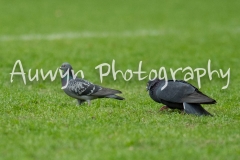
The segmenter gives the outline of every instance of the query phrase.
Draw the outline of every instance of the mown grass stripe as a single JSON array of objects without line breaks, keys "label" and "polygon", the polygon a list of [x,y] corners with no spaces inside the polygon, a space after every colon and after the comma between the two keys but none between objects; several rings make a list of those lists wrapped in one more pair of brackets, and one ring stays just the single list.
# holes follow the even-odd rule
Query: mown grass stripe
[{"label": "mown grass stripe", "polygon": [[132,31],[114,32],[87,32],[89,31],[83,32],[75,32],[77,33],[72,32],[47,34],[30,34],[14,36],[15,35],[6,35],[0,36],[0,41],[13,41],[18,40],[22,41],[41,40],[52,40],[69,39],[88,38],[95,38],[114,37],[129,37],[148,36],[157,36],[162,35],[167,33],[166,31],[162,30],[140,30],[136,31]]}]

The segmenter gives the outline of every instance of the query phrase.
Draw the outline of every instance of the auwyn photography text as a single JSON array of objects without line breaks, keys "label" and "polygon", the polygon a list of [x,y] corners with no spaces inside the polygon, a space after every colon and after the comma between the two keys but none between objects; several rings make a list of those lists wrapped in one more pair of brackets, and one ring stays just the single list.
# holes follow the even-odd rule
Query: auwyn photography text
[{"label": "auwyn photography text", "polygon": [[[102,63],[95,67],[95,69],[98,69],[101,83],[103,82],[103,78],[107,76],[111,73],[112,73],[113,80],[116,80],[117,74],[120,74],[125,81],[129,81],[134,77],[132,76],[137,76],[139,81],[143,80],[147,78],[150,80],[157,78],[161,79],[165,79],[166,82],[162,89],[164,89],[167,85],[168,76],[167,75],[167,71],[165,67],[161,67],[157,70],[153,68],[148,74],[147,72],[142,70],[142,61],[139,62],[138,69],[135,71],[130,70],[132,69],[128,69],[124,72],[120,70],[115,70],[115,60],[113,59],[111,65],[107,63]],[[181,72],[185,75],[182,79],[186,81],[191,80],[192,80],[196,77],[198,83],[198,87],[201,88],[201,78],[205,76],[207,74],[209,78],[209,80],[213,80],[212,75],[216,74],[218,78],[226,79],[226,83],[222,88],[222,89],[226,89],[229,85],[230,81],[230,69],[229,67],[225,73],[222,69],[216,70],[212,70],[211,67],[211,60],[208,60],[207,67],[207,69],[203,68],[197,68],[193,69],[189,66],[184,68],[181,67],[174,70],[171,68],[169,69],[171,74],[171,79],[176,80],[175,76],[177,72]],[[10,82],[12,83],[15,76],[21,76],[25,85],[26,85],[26,73],[24,70],[21,60],[17,60],[14,65],[11,73],[9,74],[11,75]],[[40,69],[40,74],[43,80],[44,80],[49,76],[52,82],[55,80],[58,73],[59,73],[61,77],[69,76],[67,71],[65,75],[63,75],[61,71],[57,68],[54,73],[54,75],[52,70],[50,70],[44,75],[43,69]],[[39,71],[38,68],[33,76],[31,73],[32,69],[29,69],[27,79],[28,77],[29,81],[39,80]],[[72,72],[73,74],[73,78],[76,78],[79,73],[81,78],[84,78],[84,73],[81,69],[75,73],[73,69]],[[19,72],[15,71],[19,69]],[[107,72],[103,72],[103,70],[105,71]],[[64,89],[64,87],[61,88]]]}]

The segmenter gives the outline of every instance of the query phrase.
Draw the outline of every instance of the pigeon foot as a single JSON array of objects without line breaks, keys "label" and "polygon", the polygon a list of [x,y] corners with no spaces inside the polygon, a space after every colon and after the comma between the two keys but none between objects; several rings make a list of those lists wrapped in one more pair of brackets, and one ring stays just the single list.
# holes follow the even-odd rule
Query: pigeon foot
[{"label": "pigeon foot", "polygon": [[161,107],[159,111],[169,110],[168,109],[170,108],[168,106],[164,106],[162,107]]}]

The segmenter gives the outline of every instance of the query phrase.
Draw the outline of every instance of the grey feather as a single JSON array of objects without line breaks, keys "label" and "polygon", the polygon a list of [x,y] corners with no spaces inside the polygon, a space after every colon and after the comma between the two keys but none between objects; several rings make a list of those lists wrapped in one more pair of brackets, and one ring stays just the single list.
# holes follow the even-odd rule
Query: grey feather
[{"label": "grey feather", "polygon": [[[155,101],[166,105],[170,108],[172,109],[176,109],[185,110],[185,112],[187,112],[191,114],[195,114],[194,112],[189,111],[190,109],[195,108],[196,108],[195,112],[201,115],[210,115],[208,114],[204,114],[208,111],[204,112],[200,110],[204,110],[201,106],[200,104],[212,104],[216,103],[216,101],[199,91],[197,88],[190,84],[184,81],[180,80],[172,81],[174,80],[169,80],[167,81],[167,85],[163,90],[162,87],[166,84],[165,80],[154,79],[154,80],[148,82],[147,87],[148,88],[150,97]],[[186,109],[185,109],[183,104],[188,104]],[[190,106],[189,108],[189,104],[191,104]]]},{"label": "grey feather", "polygon": [[125,98],[116,95],[114,94],[122,93],[121,91],[113,89],[101,87],[102,86],[95,85],[92,83],[86,80],[79,78],[73,78],[72,70],[73,70],[71,65],[68,63],[63,63],[60,68],[62,71],[63,69],[63,75],[67,75],[66,76],[61,78],[62,83],[62,87],[64,87],[64,92],[71,97],[72,97],[78,100],[78,104],[82,104],[83,102],[87,101],[89,105],[91,100],[99,98],[111,98],[119,100],[123,100]]}]

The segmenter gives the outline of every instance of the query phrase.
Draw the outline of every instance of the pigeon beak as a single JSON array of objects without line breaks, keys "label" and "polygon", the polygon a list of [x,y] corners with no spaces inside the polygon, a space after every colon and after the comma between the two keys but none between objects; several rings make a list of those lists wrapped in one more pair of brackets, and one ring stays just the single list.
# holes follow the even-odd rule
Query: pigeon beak
[{"label": "pigeon beak", "polygon": [[61,70],[63,70],[63,68],[61,67],[58,68]]}]

